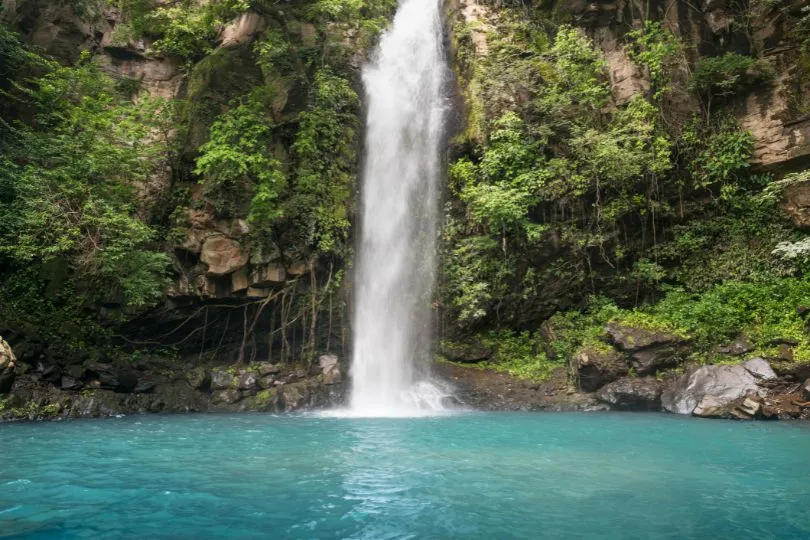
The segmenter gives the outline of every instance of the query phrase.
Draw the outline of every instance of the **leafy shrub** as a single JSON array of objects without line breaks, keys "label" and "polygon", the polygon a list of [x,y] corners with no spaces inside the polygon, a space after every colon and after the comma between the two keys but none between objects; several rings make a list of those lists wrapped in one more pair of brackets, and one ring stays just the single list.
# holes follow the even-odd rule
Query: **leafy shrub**
[{"label": "leafy shrub", "polygon": [[634,62],[643,66],[648,70],[653,88],[655,98],[659,98],[670,87],[667,78],[667,72],[673,65],[680,50],[680,44],[677,38],[658,21],[646,21],[643,27],[631,31],[626,34],[628,42],[627,51],[629,56]]},{"label": "leafy shrub", "polygon": [[507,373],[515,377],[528,380],[541,381],[548,379],[554,370],[564,366],[564,363],[549,361],[542,349],[542,344],[537,335],[528,332],[495,331],[479,336],[483,344],[494,349],[494,356],[492,360],[478,364],[477,367]]},{"label": "leafy shrub", "polygon": [[[135,105],[120,94],[115,82],[84,54],[77,67],[62,67],[29,51],[20,54],[37,66],[39,74],[12,85],[11,99],[27,103],[26,123],[7,124],[11,138],[0,138],[5,155],[0,160],[3,173],[0,183],[0,262],[18,271],[1,287],[6,295],[14,287],[21,295],[18,300],[34,302],[33,296],[42,295],[42,282],[36,279],[37,269],[52,266],[65,267],[49,294],[60,301],[42,308],[54,320],[62,320],[67,312],[77,321],[83,318],[76,314],[101,302],[122,304],[125,317],[152,306],[162,295],[169,263],[167,255],[155,247],[156,232],[138,217],[134,204],[136,184],[147,180],[166,151],[161,139],[153,135],[166,127],[162,101],[145,99]],[[16,315],[23,321],[29,316],[24,313]],[[13,306],[6,297],[0,303]],[[76,296],[77,287],[84,290]]]},{"label": "leafy shrub", "polygon": [[709,102],[714,98],[720,98],[730,96],[755,85],[771,79],[773,75],[773,67],[766,60],[758,60],[751,57],[729,52],[722,56],[701,58],[695,67],[691,83],[693,89],[708,98]]}]

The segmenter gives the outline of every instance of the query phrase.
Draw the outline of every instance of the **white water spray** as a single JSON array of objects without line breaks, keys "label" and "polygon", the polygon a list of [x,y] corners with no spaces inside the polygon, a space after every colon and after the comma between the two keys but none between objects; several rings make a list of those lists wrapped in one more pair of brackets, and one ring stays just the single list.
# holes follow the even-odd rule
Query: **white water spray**
[{"label": "white water spray", "polygon": [[441,179],[441,149],[447,104],[444,93],[448,70],[446,65],[439,0],[401,0],[392,28],[383,36],[374,60],[364,68],[363,77],[368,103],[366,139],[366,163],[363,176],[361,236],[357,247],[358,260],[354,311],[351,414],[367,416],[400,416],[441,409],[446,392],[430,380],[424,367],[430,353],[432,311],[430,306],[435,282],[439,187]]}]

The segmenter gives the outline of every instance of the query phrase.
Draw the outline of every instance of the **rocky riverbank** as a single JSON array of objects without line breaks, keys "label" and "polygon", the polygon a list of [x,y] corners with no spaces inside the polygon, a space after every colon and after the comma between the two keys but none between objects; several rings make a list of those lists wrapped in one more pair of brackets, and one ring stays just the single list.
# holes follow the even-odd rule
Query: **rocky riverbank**
[{"label": "rocky riverbank", "polygon": [[0,339],[0,421],[103,417],[125,414],[206,412],[287,412],[336,406],[343,401],[345,387],[338,358],[333,355],[323,355],[309,368],[269,363],[253,363],[242,366],[209,364],[201,365],[154,356],[146,357],[126,365],[102,361],[87,361],[68,366],[63,370],[28,364],[17,359],[6,342]]},{"label": "rocky riverbank", "polygon": [[[520,380],[507,374],[484,369],[476,365],[487,358],[485,354],[473,354],[467,363],[442,361],[436,364],[436,373],[454,383],[458,399],[472,407],[485,410],[555,410],[594,411],[598,410],[655,411],[709,418],[742,419],[810,419],[810,363],[798,363],[777,359],[771,362],[761,357],[746,357],[752,351],[743,339],[717,350],[722,363],[703,365],[690,360],[690,342],[686,337],[661,331],[610,324],[605,329],[604,342],[581,350],[569,363],[568,368],[560,367],[545,381]],[[790,343],[783,343],[784,358],[790,357]]]}]

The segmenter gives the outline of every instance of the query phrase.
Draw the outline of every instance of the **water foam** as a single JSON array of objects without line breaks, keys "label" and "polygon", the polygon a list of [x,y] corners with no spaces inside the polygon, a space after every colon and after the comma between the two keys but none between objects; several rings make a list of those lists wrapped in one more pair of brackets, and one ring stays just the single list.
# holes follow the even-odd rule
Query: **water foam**
[{"label": "water foam", "polygon": [[448,392],[442,385],[432,381],[425,367],[430,354],[432,315],[431,307],[437,262],[436,245],[441,175],[441,152],[448,101],[445,95],[448,72],[443,44],[443,24],[438,0],[403,0],[390,30],[384,34],[374,59],[363,69],[363,80],[367,96],[366,147],[362,194],[361,231],[357,247],[358,263],[355,276],[354,333],[350,414],[354,416],[414,416],[444,410]]}]

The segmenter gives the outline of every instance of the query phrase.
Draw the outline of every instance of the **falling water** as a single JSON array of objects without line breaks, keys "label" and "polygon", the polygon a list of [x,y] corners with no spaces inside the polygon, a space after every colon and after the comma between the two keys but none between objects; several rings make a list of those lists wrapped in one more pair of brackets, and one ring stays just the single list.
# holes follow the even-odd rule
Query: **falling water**
[{"label": "falling water", "polygon": [[447,78],[439,0],[401,0],[392,28],[383,36],[375,58],[364,68],[363,79],[367,95],[366,162],[363,178],[361,235],[358,245],[354,323],[351,408],[354,413],[371,416],[408,415],[419,411],[440,409],[444,393],[429,377],[424,368],[430,351],[431,301],[435,281],[439,186],[441,179],[440,149],[442,145],[446,105],[444,91]]}]

